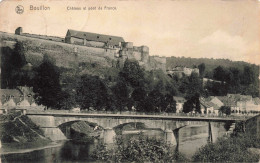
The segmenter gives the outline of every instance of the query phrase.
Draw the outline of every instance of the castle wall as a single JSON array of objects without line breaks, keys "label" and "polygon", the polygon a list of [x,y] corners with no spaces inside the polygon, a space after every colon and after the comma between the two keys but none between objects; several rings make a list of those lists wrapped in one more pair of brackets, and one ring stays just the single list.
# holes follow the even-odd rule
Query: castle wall
[{"label": "castle wall", "polygon": [[127,48],[132,49],[133,47],[133,43],[131,42],[125,42],[121,43],[122,48]]},{"label": "castle wall", "polygon": [[18,40],[24,43],[26,52],[25,53],[26,61],[36,66],[40,65],[45,55],[46,55],[52,60],[53,60],[58,67],[73,68],[78,67],[78,63],[83,62],[96,63],[105,67],[112,67],[113,63],[118,60],[123,63],[126,58],[133,59],[137,60],[141,66],[148,70],[155,69],[161,69],[165,72],[166,59],[159,58],[149,57],[149,48],[146,46],[139,46],[141,47],[132,46],[131,42],[124,45],[126,47],[133,47],[120,50],[120,47],[116,48],[115,47],[107,48],[102,47],[106,44],[101,42],[89,41],[85,41],[85,47],[84,44],[84,40],[73,37],[65,39],[65,42],[71,42],[70,44],[59,41],[55,41],[47,39],[41,39],[33,37],[29,37],[32,35],[20,35],[6,34],[0,36],[12,41]]},{"label": "castle wall", "polygon": [[164,57],[153,57],[155,61],[159,62],[160,63],[165,63],[166,65],[166,58]]},{"label": "castle wall", "polygon": [[31,34],[27,33],[23,33],[23,29],[22,27],[18,27],[15,31],[16,36],[17,35],[20,35],[30,37],[42,39],[55,41],[64,42],[64,39],[59,37],[52,36],[42,35]]},{"label": "castle wall", "polygon": [[133,51],[133,56],[137,61],[141,61],[142,57],[142,53],[141,52]]},{"label": "castle wall", "polygon": [[22,27],[18,27],[15,31],[15,34],[19,35],[22,34],[23,30],[22,31]]},{"label": "castle wall", "polygon": [[91,41],[86,40],[86,44],[84,44],[84,45],[96,47],[100,47],[101,48],[105,46],[105,43],[101,42]]},{"label": "castle wall", "polygon": [[147,46],[141,46],[141,50],[142,52],[146,52],[149,53],[149,47]]},{"label": "castle wall", "polygon": [[114,54],[116,50],[107,49],[99,48],[83,46],[76,45],[59,42],[50,41],[48,40],[44,40],[17,35],[11,35],[13,36],[13,40],[17,40],[23,42],[26,52],[25,50],[25,55],[27,62],[37,66],[41,64],[44,55],[46,55],[52,60],[53,60],[58,67],[73,68],[77,67],[79,62],[95,62],[105,67],[109,67],[113,65],[112,64],[111,58],[114,58]]},{"label": "castle wall", "polygon": [[77,38],[73,37],[70,38],[70,43],[73,44],[80,45],[84,45],[84,40],[82,39]]},{"label": "castle wall", "polygon": [[164,57],[153,56],[149,57],[149,63],[150,67],[148,68],[153,69],[160,69],[164,71],[165,73],[166,71],[166,58]]}]

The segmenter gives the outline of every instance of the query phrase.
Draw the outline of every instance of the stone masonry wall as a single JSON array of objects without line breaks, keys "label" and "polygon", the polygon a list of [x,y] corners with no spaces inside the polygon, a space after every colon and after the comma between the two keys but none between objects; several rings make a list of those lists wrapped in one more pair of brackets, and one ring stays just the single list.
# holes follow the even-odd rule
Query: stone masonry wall
[{"label": "stone masonry wall", "polygon": [[[79,62],[85,62],[96,63],[105,67],[112,67],[113,63],[118,60],[123,63],[126,58],[132,59],[136,59],[144,68],[148,70],[155,69],[161,69],[165,71],[166,60],[164,63],[164,59],[160,59],[160,57],[156,59],[149,57],[149,49],[147,46],[133,47],[131,42],[124,46],[132,48],[126,48],[122,50],[118,48],[107,48],[91,47],[66,43],[57,41],[42,39],[20,35],[17,35],[0,32],[0,37],[7,41],[20,41],[24,44],[26,52],[26,60],[33,65],[38,65],[42,62],[44,55],[47,55],[50,59],[54,60],[58,67],[73,68],[77,67]],[[101,46],[101,44],[97,44],[93,42],[90,43],[97,46]],[[78,40],[81,45],[83,40]],[[77,41],[76,39],[72,41]]]}]

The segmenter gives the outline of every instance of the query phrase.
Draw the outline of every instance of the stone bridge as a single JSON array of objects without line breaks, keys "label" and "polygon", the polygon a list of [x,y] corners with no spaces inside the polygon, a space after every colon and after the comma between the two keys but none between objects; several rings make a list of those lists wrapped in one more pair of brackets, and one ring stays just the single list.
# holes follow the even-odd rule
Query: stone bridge
[{"label": "stone bridge", "polygon": [[[160,129],[165,132],[166,141],[172,144],[176,144],[176,137],[178,140],[178,130],[183,127],[193,125],[205,125],[209,124],[209,130],[211,133],[212,129],[210,122],[233,122],[239,121],[242,119],[223,118],[217,117],[195,117],[175,116],[153,115],[134,115],[112,114],[97,114],[75,113],[54,113],[43,112],[39,113],[27,113],[28,117],[36,124],[40,126],[43,130],[46,136],[54,140],[66,139],[66,137],[59,128],[59,126],[68,122],[79,121],[85,121],[95,123],[99,126],[104,127],[104,139],[105,143],[111,143],[115,134],[113,129],[119,125],[131,123],[143,123],[147,128]],[[212,135],[210,132],[208,136]]]}]

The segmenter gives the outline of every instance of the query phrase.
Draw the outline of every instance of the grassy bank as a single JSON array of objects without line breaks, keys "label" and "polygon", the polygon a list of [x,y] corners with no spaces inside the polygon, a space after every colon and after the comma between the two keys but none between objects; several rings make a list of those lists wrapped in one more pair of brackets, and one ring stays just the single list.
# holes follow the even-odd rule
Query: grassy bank
[{"label": "grassy bank", "polygon": [[254,153],[253,153],[248,149],[251,148],[260,148],[260,140],[253,136],[243,133],[239,133],[237,134],[232,136],[228,138],[220,138],[216,143],[212,144],[208,144],[204,146],[197,151],[191,159],[195,162],[258,162],[260,159],[260,154]]}]

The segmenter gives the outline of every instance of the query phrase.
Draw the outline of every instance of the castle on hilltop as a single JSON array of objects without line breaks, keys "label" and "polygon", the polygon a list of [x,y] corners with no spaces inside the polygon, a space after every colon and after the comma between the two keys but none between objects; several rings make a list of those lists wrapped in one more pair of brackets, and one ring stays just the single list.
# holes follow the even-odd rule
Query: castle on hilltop
[{"label": "castle on hilltop", "polygon": [[[51,41],[60,42],[72,45],[71,48],[73,48],[72,53],[78,56],[78,60],[87,62],[88,59],[97,61],[98,62],[105,62],[100,57],[108,58],[115,61],[120,61],[121,65],[126,59],[134,59],[138,61],[140,65],[144,67],[147,70],[160,69],[166,72],[166,57],[152,56],[149,55],[149,46],[134,46],[132,42],[126,42],[123,37],[108,35],[79,31],[69,29],[66,34],[65,38],[56,37],[23,33],[22,28],[23,27],[19,27],[15,30],[15,34],[23,36],[36,38]],[[64,45],[64,48],[68,47]],[[65,51],[71,51],[70,49]],[[101,65],[107,65],[106,63]],[[95,56],[98,57],[100,58],[95,58]]]}]

